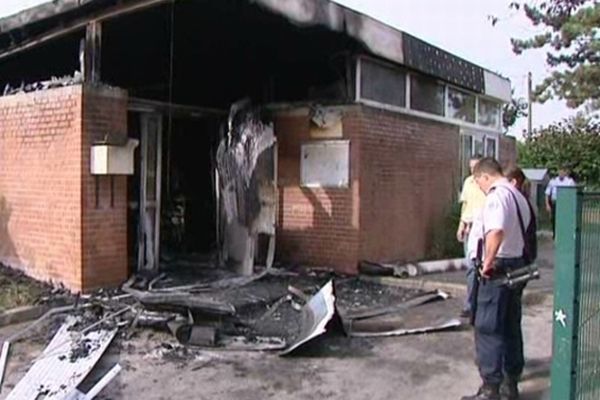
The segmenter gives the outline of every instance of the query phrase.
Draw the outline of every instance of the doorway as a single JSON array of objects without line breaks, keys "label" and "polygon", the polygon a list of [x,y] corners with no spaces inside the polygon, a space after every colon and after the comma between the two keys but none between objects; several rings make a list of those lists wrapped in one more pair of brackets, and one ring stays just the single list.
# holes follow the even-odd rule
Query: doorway
[{"label": "doorway", "polygon": [[220,128],[224,118],[213,116],[198,116],[179,114],[170,117],[161,112],[133,111],[129,113],[129,135],[140,140],[140,150],[136,155],[136,170],[129,182],[129,205],[128,209],[130,270],[140,272],[157,272],[163,264],[179,260],[200,261],[214,260],[219,250],[215,167],[215,156],[220,137]]}]

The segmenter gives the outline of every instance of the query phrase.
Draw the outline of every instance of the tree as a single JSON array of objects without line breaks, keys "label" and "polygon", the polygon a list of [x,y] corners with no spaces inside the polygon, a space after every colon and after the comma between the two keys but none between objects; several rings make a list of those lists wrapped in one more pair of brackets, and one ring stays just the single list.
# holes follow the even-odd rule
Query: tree
[{"label": "tree", "polygon": [[510,3],[510,7],[518,10],[522,8],[532,24],[542,28],[542,33],[528,39],[512,39],[513,49],[517,55],[529,49],[547,48],[547,64],[554,70],[535,90],[535,98],[542,102],[551,98],[564,99],[571,108],[586,104],[596,109],[600,108],[600,3],[596,0],[544,0],[536,3],[519,1]]},{"label": "tree", "polygon": [[526,100],[522,98],[518,98],[512,97],[511,102],[504,105],[503,108],[502,121],[503,127],[506,133],[516,122],[519,118],[528,116],[527,107],[528,109],[528,104]]},{"label": "tree", "polygon": [[561,166],[569,166],[574,174],[578,181],[596,187],[600,186],[600,128],[600,124],[597,120],[581,115],[577,116],[535,131],[522,142],[518,146],[520,164],[524,167],[539,168],[548,168],[554,175]]}]

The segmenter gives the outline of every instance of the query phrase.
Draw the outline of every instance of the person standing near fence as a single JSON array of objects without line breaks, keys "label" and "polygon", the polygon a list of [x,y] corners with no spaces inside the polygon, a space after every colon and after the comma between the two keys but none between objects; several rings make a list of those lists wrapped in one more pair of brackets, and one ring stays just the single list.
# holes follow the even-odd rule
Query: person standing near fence
[{"label": "person standing near fence", "polygon": [[474,155],[469,161],[469,166],[471,175],[466,178],[463,185],[459,201],[462,203],[460,220],[456,235],[458,241],[464,243],[464,251],[468,266],[467,271],[467,296],[461,313],[461,317],[470,317],[471,313],[471,306],[475,276],[473,265],[469,252],[469,238],[473,223],[483,207],[485,200],[485,195],[474,180],[473,171],[475,166],[482,157],[478,155]]},{"label": "person standing near fence", "polygon": [[576,185],[575,181],[569,176],[569,170],[565,165],[559,169],[558,176],[550,180],[548,184],[545,192],[546,198],[546,208],[551,217],[552,231],[554,240],[556,232],[555,226],[556,222],[556,207],[557,191],[558,187],[567,187]]},{"label": "person standing near fence", "polygon": [[524,266],[523,254],[525,243],[520,221],[528,227],[531,217],[527,201],[519,191],[503,176],[500,164],[494,158],[484,158],[475,165],[473,173],[476,183],[487,194],[481,216],[482,220],[483,256],[480,282],[477,286],[476,306],[474,320],[476,355],[482,384],[475,395],[462,397],[462,400],[495,400],[506,399],[518,399],[518,384],[524,365],[523,346],[521,330],[521,302],[523,285],[511,288],[494,280],[508,272]]}]

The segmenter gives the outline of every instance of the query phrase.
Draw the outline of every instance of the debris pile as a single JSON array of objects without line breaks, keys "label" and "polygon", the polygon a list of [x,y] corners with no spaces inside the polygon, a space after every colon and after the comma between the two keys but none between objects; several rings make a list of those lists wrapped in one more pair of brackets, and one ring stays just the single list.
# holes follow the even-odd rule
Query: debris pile
[{"label": "debris pile", "polygon": [[48,89],[71,86],[83,83],[83,76],[78,70],[72,75],[68,75],[61,77],[53,77],[49,80],[36,82],[27,84],[23,82],[18,86],[13,87],[9,83],[5,86],[1,96],[15,95],[13,94],[25,93],[48,90]]},{"label": "debris pile", "polygon": [[[170,333],[172,341],[163,341],[157,346],[162,358],[178,362],[198,358],[197,348],[222,349],[244,351],[276,351],[284,357],[300,351],[315,339],[329,332],[337,332],[349,337],[379,337],[431,331],[456,327],[461,323],[437,312],[435,302],[449,297],[441,292],[424,292],[390,287],[363,281],[359,278],[335,277],[329,272],[302,274],[270,268],[250,276],[223,276],[219,268],[218,279],[207,279],[208,273],[202,277],[178,279],[175,275],[162,274],[151,278],[135,275],[117,291],[104,291],[76,298],[73,304],[54,309],[5,341],[7,347],[25,338],[35,329],[49,325],[57,315],[66,315],[41,356],[36,359],[26,375],[9,395],[8,399],[35,399],[41,394],[46,399],[65,399],[90,398],[90,391],[83,393],[78,386],[90,373],[113,341],[122,344],[132,340],[144,330],[163,331],[162,337]],[[108,374],[102,377],[93,388],[97,393],[119,373],[122,367],[116,363]]]}]

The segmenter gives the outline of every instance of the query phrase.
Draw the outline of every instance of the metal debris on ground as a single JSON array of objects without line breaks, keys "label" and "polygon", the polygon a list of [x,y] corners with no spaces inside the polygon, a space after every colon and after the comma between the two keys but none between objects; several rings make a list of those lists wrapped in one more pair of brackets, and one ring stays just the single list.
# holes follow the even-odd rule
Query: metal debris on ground
[{"label": "metal debris on ground", "polygon": [[326,332],[326,327],[333,317],[335,313],[335,298],[333,290],[333,280],[331,280],[314,296],[308,302],[302,310],[302,318],[301,331],[295,342],[289,345],[287,349],[282,352],[281,355],[288,355],[306,343]]},{"label": "metal debris on ground", "polygon": [[284,339],[277,337],[266,337],[258,336],[249,338],[245,336],[223,336],[220,340],[220,346],[227,350],[244,351],[272,351],[284,349],[287,345]]},{"label": "metal debris on ground", "polygon": [[415,328],[382,329],[375,331],[352,331],[348,334],[353,337],[371,338],[382,337],[399,336],[433,332],[457,328],[461,326],[462,322],[456,318],[451,318],[433,325]]},{"label": "metal debris on ground", "polygon": [[304,302],[304,303],[308,302],[310,298],[301,290],[291,285],[288,286],[288,291],[295,296]]},{"label": "metal debris on ground", "polygon": [[405,264],[405,265],[390,263],[377,263],[366,261],[361,261],[359,264],[359,272],[362,274],[374,276],[394,276],[402,278],[414,277],[418,275],[419,271],[417,267],[411,264]]},{"label": "metal debris on ground", "polygon": [[346,334],[352,337],[377,337],[398,336],[444,330],[458,327],[463,324],[459,319],[448,317],[443,309],[437,306],[436,302],[448,299],[449,295],[441,291],[435,291],[418,295],[401,303],[385,307],[378,307],[344,311],[339,311]]},{"label": "metal debris on ground", "polygon": [[66,400],[92,400],[119,374],[122,368],[119,364],[117,364],[106,374],[88,391],[84,393],[77,388]]},{"label": "metal debris on ground", "polygon": [[[8,346],[26,338],[61,314],[68,313],[67,320],[58,330],[42,355],[36,360],[27,374],[17,385],[8,399],[34,399],[42,393],[46,399],[79,400],[93,398],[95,391],[83,392],[77,388],[116,336],[120,342],[134,339],[142,329],[151,329],[173,335],[171,340],[160,339],[161,345],[156,354],[165,360],[175,362],[182,368],[202,356],[198,349],[215,349],[237,351],[279,351],[279,355],[290,355],[333,328],[341,327],[339,331],[351,337],[383,337],[454,328],[460,324],[437,309],[436,300],[445,300],[449,295],[439,291],[425,293],[419,290],[403,289],[366,282],[358,278],[336,278],[329,272],[290,274],[271,269],[249,276],[231,276],[211,269],[199,279],[168,274],[157,277],[133,278],[124,284],[121,291],[104,291],[77,297],[74,304],[54,309],[8,339],[0,361],[0,371],[8,356]],[[120,367],[107,374],[94,388],[101,390],[119,371]]]},{"label": "metal debris on ground", "polygon": [[388,306],[382,307],[374,307],[351,310],[341,313],[343,320],[356,320],[376,317],[382,315],[395,313],[433,301],[440,300],[445,300],[449,298],[448,294],[442,291],[437,290],[431,292],[421,293],[406,301]]},{"label": "metal debris on ground", "polygon": [[42,395],[45,400],[56,399],[65,399],[73,393],[93,368],[116,335],[118,329],[103,329],[91,331],[85,334],[72,330],[80,320],[75,317],[69,317],[59,330],[41,355],[34,363],[25,376],[9,394],[6,400],[36,400]]},{"label": "metal debris on ground", "polygon": [[400,278],[408,278],[435,273],[455,271],[466,269],[467,265],[464,258],[459,258],[455,259],[437,260],[410,263],[379,263],[367,261],[361,261],[359,264],[359,273],[372,276],[392,276]]},{"label": "metal debris on ground", "polygon": [[3,344],[1,353],[0,358],[0,393],[1,391],[7,362],[8,358],[8,354],[10,349],[10,342],[6,340]]},{"label": "metal debris on ground", "polygon": [[208,314],[221,315],[234,315],[236,311],[234,305],[224,302],[217,301],[209,295],[201,294],[193,294],[188,291],[183,290],[179,291],[159,292],[152,292],[135,289],[132,286],[135,279],[130,279],[122,288],[123,291],[131,295],[142,304],[151,306],[164,305],[200,310]]}]

